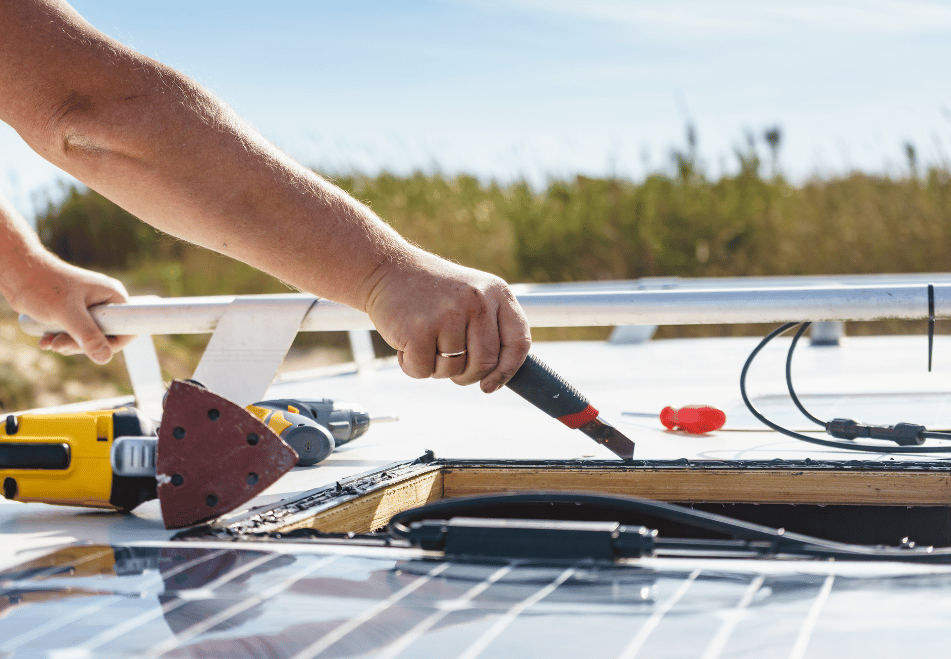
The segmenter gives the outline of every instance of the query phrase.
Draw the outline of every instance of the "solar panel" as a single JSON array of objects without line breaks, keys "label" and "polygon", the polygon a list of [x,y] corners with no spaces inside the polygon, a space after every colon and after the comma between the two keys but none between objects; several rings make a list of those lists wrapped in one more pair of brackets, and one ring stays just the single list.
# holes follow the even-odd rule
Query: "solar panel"
[{"label": "solar panel", "polygon": [[228,548],[224,550],[167,544],[153,547],[90,547],[88,555],[113,553],[114,567],[83,572],[80,555],[59,555],[77,569],[52,576],[23,566],[0,574],[4,597],[0,628],[0,653],[68,652],[61,656],[256,656],[305,658],[338,656],[395,657],[576,657],[583,653],[619,658],[688,656],[709,659],[740,656],[827,657],[859,651],[875,656],[892,647],[942,656],[951,637],[946,621],[951,611],[951,573],[919,567],[792,562],[713,561],[687,566],[650,560],[626,564],[575,563],[446,561],[398,550],[365,551],[359,556],[316,546],[290,552]]}]

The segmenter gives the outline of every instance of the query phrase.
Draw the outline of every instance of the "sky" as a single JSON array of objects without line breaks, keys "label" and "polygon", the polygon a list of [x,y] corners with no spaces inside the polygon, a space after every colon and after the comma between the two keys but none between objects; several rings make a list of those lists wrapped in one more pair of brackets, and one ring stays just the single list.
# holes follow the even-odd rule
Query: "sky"
[{"label": "sky", "polygon": [[[734,172],[750,135],[767,162],[763,131],[780,126],[779,169],[794,181],[858,170],[901,176],[909,170],[905,144],[911,143],[923,165],[947,163],[951,149],[951,89],[947,72],[951,56],[951,3],[931,0],[722,0],[411,0],[255,0],[74,0],[71,4],[96,27],[142,53],[177,68],[212,90],[273,142],[302,163],[328,173],[393,171],[462,172],[502,182],[525,178],[540,186],[550,179],[584,174],[639,179],[651,172],[671,170],[671,150],[686,148],[686,126],[695,125],[698,153],[709,177]],[[0,123],[0,188],[28,218],[72,180],[29,151],[12,129]]]}]

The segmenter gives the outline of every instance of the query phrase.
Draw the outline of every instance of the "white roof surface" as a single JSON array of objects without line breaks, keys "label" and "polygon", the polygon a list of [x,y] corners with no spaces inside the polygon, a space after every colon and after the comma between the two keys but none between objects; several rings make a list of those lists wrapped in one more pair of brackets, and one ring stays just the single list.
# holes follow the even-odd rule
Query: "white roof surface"
[{"label": "white roof surface", "polygon": [[[590,400],[603,417],[635,442],[635,459],[848,459],[889,459],[873,453],[850,453],[809,445],[767,430],[746,411],[739,394],[739,371],[759,338],[656,340],[636,345],[583,342],[538,343],[532,351]],[[411,460],[429,449],[441,458],[520,459],[613,459],[614,455],[579,432],[568,429],[506,389],[488,396],[474,387],[458,387],[449,382],[406,378],[393,361],[382,361],[370,372],[335,374],[306,373],[272,384],[269,398],[330,398],[357,403],[376,415],[399,415],[399,422],[374,425],[364,436],[340,448],[323,464],[291,471],[250,505],[268,503],[397,461]],[[923,336],[846,338],[839,347],[811,347],[803,339],[794,360],[794,384],[805,405],[823,420],[841,416],[883,424],[915,421],[934,431],[951,427],[951,394],[946,393],[951,369],[951,337],[935,337],[933,372],[927,372],[927,339]],[[163,528],[157,501],[147,502],[128,515],[95,510],[0,501],[0,567],[20,562],[40,550],[75,541],[114,543],[167,539],[172,533]],[[786,400],[784,374],[786,337],[766,348],[749,374],[750,394],[768,416],[797,430],[816,429]],[[667,432],[656,418],[623,417],[623,411],[657,413],[666,405],[710,404],[727,411],[726,428],[704,437]]]}]

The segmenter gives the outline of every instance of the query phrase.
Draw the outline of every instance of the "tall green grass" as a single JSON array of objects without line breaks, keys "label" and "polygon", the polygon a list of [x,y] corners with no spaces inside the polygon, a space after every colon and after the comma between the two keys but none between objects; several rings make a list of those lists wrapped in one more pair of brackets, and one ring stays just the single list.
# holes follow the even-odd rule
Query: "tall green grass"
[{"label": "tall green grass", "polygon": [[[951,173],[946,166],[921,170],[912,159],[907,175],[896,177],[857,172],[792,184],[777,170],[778,133],[770,144],[772,168],[767,174],[753,142],[738,154],[738,172],[711,178],[698,164],[692,140],[686,152],[674,152],[672,171],[655,173],[642,180],[582,177],[552,180],[540,190],[523,181],[503,184],[464,175],[423,174],[336,175],[330,179],[366,204],[412,242],[459,263],[492,272],[511,282],[546,282],[638,278],[648,276],[700,277],[948,271],[951,240]],[[132,293],[169,296],[281,292],[289,290],[281,282],[218,254],[161,235],[90,190],[70,189],[60,203],[52,204],[37,220],[38,234],[52,250],[77,265],[105,271],[123,280]],[[186,372],[189,367],[174,364],[193,357],[200,345],[190,338],[165,345],[169,372]],[[707,328],[666,328],[664,334],[672,337],[714,331]],[[340,345],[341,337],[311,337],[300,340]],[[540,332],[544,338],[563,335],[557,332]]]},{"label": "tall green grass", "polygon": [[[551,181],[539,191],[522,181],[504,185],[465,175],[416,174],[400,177],[389,174],[336,176],[332,180],[366,204],[411,241],[455,261],[498,274],[509,281],[542,282],[669,276],[683,277],[946,271],[951,243],[951,173],[934,167],[919,178],[892,178],[861,173],[792,185],[781,176],[761,176],[756,162],[732,175],[710,180],[689,162],[682,162],[678,174],[654,174],[641,181],[582,177]],[[93,192],[72,189],[62,203],[53,205],[38,219],[38,233],[52,250],[74,263],[115,273],[134,290],[172,296],[287,291],[282,283],[220,255],[161,235]]]}]

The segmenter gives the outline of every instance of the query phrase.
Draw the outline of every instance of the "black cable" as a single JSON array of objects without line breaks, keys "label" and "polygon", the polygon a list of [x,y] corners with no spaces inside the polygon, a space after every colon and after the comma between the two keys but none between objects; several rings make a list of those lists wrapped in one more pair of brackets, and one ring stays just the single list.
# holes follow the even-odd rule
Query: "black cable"
[{"label": "black cable", "polygon": [[787,388],[791,398],[802,414],[825,429],[826,423],[813,415],[805,409],[795,392],[792,382],[791,371],[792,357],[796,346],[799,340],[806,330],[811,324],[811,322],[804,322],[794,336],[787,354],[786,367],[786,378]]},{"label": "black cable", "polygon": [[[498,517],[498,511],[534,505],[568,505],[582,509],[587,508],[602,512],[616,512],[619,516],[646,515],[698,529],[716,532],[734,539],[763,545],[739,547],[726,545],[727,550],[745,549],[763,557],[781,554],[827,558],[946,563],[951,559],[951,548],[873,547],[837,542],[800,534],[660,501],[625,495],[610,495],[581,492],[541,492],[511,493],[453,498],[396,513],[388,523],[387,531],[393,536],[413,541],[414,522],[448,520],[457,517],[483,517],[487,511],[493,511],[493,517]],[[707,552],[719,543],[730,541],[679,539],[657,539],[655,549],[687,550]]]},{"label": "black cable", "polygon": [[[791,366],[793,353],[799,340],[806,330],[811,324],[811,322],[804,322],[794,336],[788,351],[786,363],[786,378],[787,388],[791,398],[795,404],[804,415],[828,431],[828,423],[819,419],[806,410],[799,399],[793,387],[791,375]],[[917,436],[921,438],[922,442],[925,438],[951,440],[951,433],[935,431],[929,431],[923,428],[917,432]]]},{"label": "black cable", "polygon": [[928,289],[928,371],[931,372],[935,327],[935,292],[933,284],[929,284]]},{"label": "black cable", "polygon": [[[942,446],[923,448],[919,446],[883,446],[859,443],[851,440],[843,441],[828,440],[810,436],[787,429],[769,420],[755,408],[747,394],[746,382],[748,371],[754,359],[765,346],[776,337],[801,323],[792,322],[786,323],[770,333],[756,346],[747,359],[741,372],[740,381],[740,392],[745,404],[753,416],[772,429],[780,433],[805,442],[836,449],[892,454],[915,453],[951,453],[951,446]],[[923,431],[917,434],[922,438],[943,439],[951,440],[951,433]],[[830,422],[822,422],[806,411],[800,402],[797,407],[809,418],[817,422],[828,430],[830,426]],[[791,387],[790,369],[791,351],[787,357],[787,385]],[[805,331],[802,327],[798,337]]]}]

